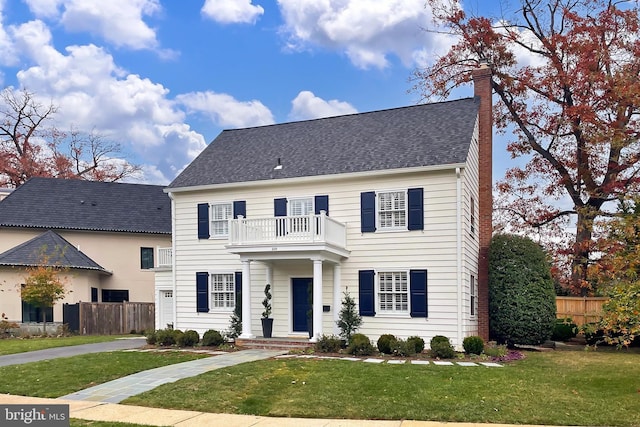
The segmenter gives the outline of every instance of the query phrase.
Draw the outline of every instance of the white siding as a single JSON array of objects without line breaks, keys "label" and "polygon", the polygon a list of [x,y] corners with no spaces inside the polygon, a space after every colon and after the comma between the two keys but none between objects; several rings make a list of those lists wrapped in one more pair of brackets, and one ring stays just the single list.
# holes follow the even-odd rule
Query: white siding
[{"label": "white siding", "polygon": [[[341,294],[346,288],[358,303],[358,270],[397,270],[424,269],[428,270],[428,318],[394,317],[383,316],[365,317],[360,331],[375,341],[381,333],[393,333],[402,338],[417,334],[428,342],[434,335],[441,334],[454,339],[457,335],[458,294],[457,289],[457,265],[456,176],[455,169],[389,176],[374,176],[328,181],[320,179],[315,183],[274,182],[270,185],[183,193],[175,193],[175,252],[177,291],[177,329],[196,329],[201,333],[210,328],[224,330],[228,329],[230,313],[196,313],[195,275],[200,271],[241,271],[239,256],[231,254],[225,249],[226,239],[197,240],[197,204],[221,201],[246,200],[246,218],[273,217],[273,198],[329,195],[329,216],[346,225],[349,257],[341,263]],[[360,233],[360,192],[411,188],[424,187],[424,231]],[[278,261],[273,263],[273,300],[274,336],[288,336],[291,331],[291,277],[313,277],[313,265],[310,260]],[[261,335],[260,320],[266,273],[263,263],[251,262],[252,286],[252,312],[251,329],[254,334]],[[323,305],[331,305],[331,311],[323,314],[323,333],[330,334],[333,330],[333,266],[325,261],[323,269]]]}]

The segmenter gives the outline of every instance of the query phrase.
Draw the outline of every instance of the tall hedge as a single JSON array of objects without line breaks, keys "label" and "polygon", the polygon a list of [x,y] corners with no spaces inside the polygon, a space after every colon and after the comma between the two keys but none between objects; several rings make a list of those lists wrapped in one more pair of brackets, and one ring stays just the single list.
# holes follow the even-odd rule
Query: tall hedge
[{"label": "tall hedge", "polygon": [[554,285],[550,271],[550,266],[543,249],[529,238],[513,235],[501,234],[493,237],[489,252],[489,290],[490,334],[493,339],[511,346],[515,344],[534,345],[539,344],[550,338],[554,327],[556,316],[556,309]]}]

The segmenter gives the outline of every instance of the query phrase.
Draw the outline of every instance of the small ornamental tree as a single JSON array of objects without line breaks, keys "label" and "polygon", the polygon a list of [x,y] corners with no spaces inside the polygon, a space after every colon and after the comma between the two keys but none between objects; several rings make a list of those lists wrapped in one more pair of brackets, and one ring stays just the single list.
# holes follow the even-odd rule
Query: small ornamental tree
[{"label": "small ornamental tree", "polygon": [[362,318],[356,309],[356,303],[347,290],[343,293],[342,306],[339,315],[339,319],[336,323],[340,330],[340,337],[344,339],[349,343],[352,336],[362,324]]},{"label": "small ornamental tree", "polygon": [[517,344],[532,345],[540,344],[551,337],[556,317],[556,308],[554,286],[547,257],[543,249],[529,238],[515,235],[500,234],[493,237],[489,251],[489,289],[490,335],[495,339],[510,346]]},{"label": "small ornamental tree", "polygon": [[63,299],[68,292],[65,281],[61,274],[65,269],[57,266],[47,265],[49,259],[46,255],[42,255],[42,261],[40,265],[27,268],[27,274],[24,285],[21,289],[21,296],[24,301],[41,309],[43,325],[43,334],[46,334],[46,309],[54,306],[57,301]]},{"label": "small ornamental tree", "polygon": [[619,348],[623,346],[627,347],[638,337],[640,337],[640,283],[636,283],[631,285],[619,285],[612,288],[609,293],[609,299],[603,306],[603,316],[599,326],[603,332],[605,341],[609,344],[615,344]]}]

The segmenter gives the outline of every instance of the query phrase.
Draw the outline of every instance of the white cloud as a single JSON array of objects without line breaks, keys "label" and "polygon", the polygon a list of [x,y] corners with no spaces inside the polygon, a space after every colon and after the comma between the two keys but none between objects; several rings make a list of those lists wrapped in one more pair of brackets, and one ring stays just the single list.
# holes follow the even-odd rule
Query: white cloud
[{"label": "white cloud", "polygon": [[208,117],[216,124],[221,127],[239,128],[273,124],[274,118],[270,110],[258,100],[244,101],[239,101],[227,94],[222,94],[209,91],[204,92],[196,92],[180,95],[176,97],[176,101],[186,106],[189,112],[202,114]]},{"label": "white cloud", "polygon": [[168,98],[168,90],[162,85],[134,74],[129,74],[114,63],[113,57],[103,49],[94,45],[69,46],[64,53],[57,51],[52,45],[50,31],[42,21],[32,21],[10,29],[17,47],[22,53],[25,61],[34,65],[18,72],[17,77],[20,84],[36,94],[44,105],[51,102],[59,108],[54,120],[58,129],[65,130],[73,125],[76,129],[88,131],[92,129],[111,140],[121,143],[125,152],[144,159],[143,171],[152,171],[150,164],[156,165],[155,178],[168,182],[206,146],[203,136],[195,132],[185,123],[186,115],[173,100]]},{"label": "white cloud", "polygon": [[18,63],[18,56],[17,52],[9,35],[6,31],[3,24],[4,20],[4,1],[0,0],[0,65],[7,66],[14,65]]},{"label": "white cloud", "polygon": [[356,113],[358,111],[351,105],[345,101],[331,100],[327,101],[321,98],[316,96],[310,91],[301,91],[292,102],[292,110],[288,117],[293,120],[302,120],[333,116]]},{"label": "white cloud", "polygon": [[43,18],[54,18],[59,16],[60,10],[59,10],[61,5],[64,4],[64,0],[24,0],[33,14],[38,17]]},{"label": "white cloud", "polygon": [[300,49],[315,45],[344,52],[355,66],[362,68],[374,67],[384,68],[389,65],[388,55],[396,55],[407,68],[416,65],[414,61],[415,52],[424,49],[437,53],[441,52],[445,47],[440,44],[442,38],[434,38],[433,34],[425,32],[423,28],[431,22],[431,12],[425,5],[424,0],[288,0],[278,0],[284,22],[283,30],[289,37],[289,48]]},{"label": "white cloud", "polygon": [[155,31],[144,22],[143,17],[153,15],[161,10],[159,0],[117,0],[99,1],[77,0],[27,0],[30,9],[37,18],[45,19],[58,19],[66,30],[74,32],[87,32],[101,37],[110,43],[118,47],[125,47],[131,49],[154,49],[158,47]]},{"label": "white cloud", "polygon": [[217,22],[226,24],[233,23],[255,23],[258,18],[264,14],[264,9],[259,5],[253,5],[251,0],[206,0],[201,10],[203,15]]}]

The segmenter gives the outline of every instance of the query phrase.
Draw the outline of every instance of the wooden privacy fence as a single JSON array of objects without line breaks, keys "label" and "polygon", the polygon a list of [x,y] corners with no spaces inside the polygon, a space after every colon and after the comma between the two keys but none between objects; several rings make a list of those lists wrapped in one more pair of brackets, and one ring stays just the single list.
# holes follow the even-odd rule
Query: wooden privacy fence
[{"label": "wooden privacy fence", "polygon": [[69,325],[70,330],[85,335],[100,335],[127,334],[133,331],[137,332],[155,330],[155,303],[130,302],[116,303],[97,303],[81,302],[74,304],[65,304],[63,308],[63,322]]},{"label": "wooden privacy fence", "polygon": [[599,321],[602,316],[602,306],[609,299],[605,297],[572,297],[556,296],[557,318],[571,318],[576,325],[580,326],[585,324]]}]

